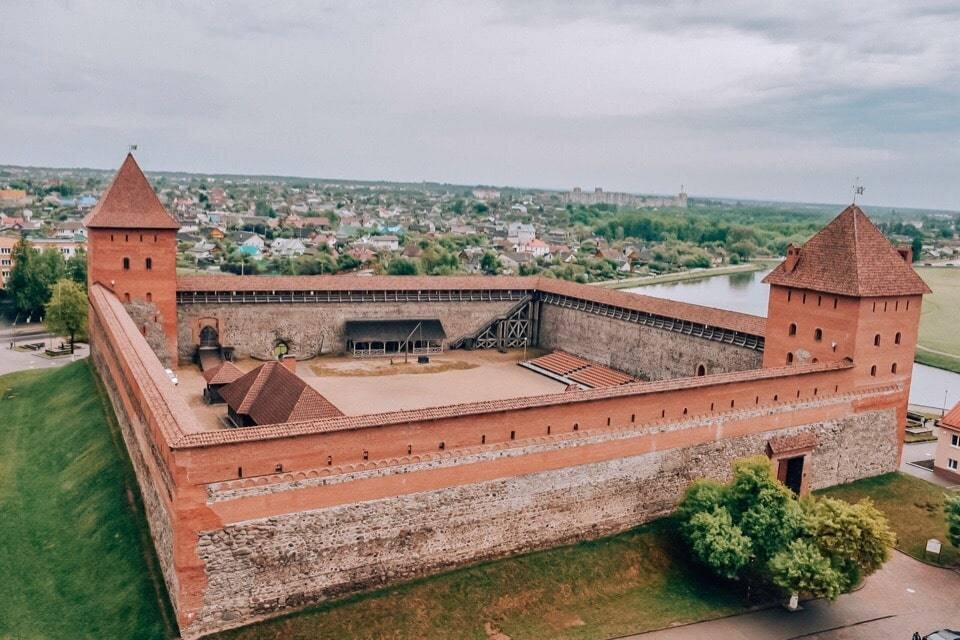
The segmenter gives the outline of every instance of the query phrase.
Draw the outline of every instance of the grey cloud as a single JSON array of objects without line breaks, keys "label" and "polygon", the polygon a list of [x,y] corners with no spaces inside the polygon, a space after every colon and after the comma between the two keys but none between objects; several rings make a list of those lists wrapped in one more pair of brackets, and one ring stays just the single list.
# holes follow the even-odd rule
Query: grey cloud
[{"label": "grey cloud", "polygon": [[956,105],[960,90],[960,12],[952,2],[878,3],[682,2],[490,2],[232,3],[156,2],[106,4],[90,0],[58,4],[9,3],[4,17],[19,26],[0,41],[0,139],[4,139],[0,162],[113,167],[126,143],[138,141],[146,168],[555,186],[593,185],[637,191],[669,192],[684,181],[694,193],[826,201],[842,196],[853,175],[882,178],[870,192],[879,203],[960,208],[960,185],[954,179],[930,190],[930,178],[955,169],[960,138]]}]

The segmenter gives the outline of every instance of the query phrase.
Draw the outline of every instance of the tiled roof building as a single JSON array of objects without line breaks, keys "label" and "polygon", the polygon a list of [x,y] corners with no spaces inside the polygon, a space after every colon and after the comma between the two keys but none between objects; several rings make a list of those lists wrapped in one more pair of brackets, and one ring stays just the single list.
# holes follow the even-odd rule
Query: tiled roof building
[{"label": "tiled roof building", "polygon": [[858,206],[854,204],[847,208],[801,247],[789,247],[786,260],[775,268],[763,281],[770,284],[856,297],[920,295],[931,291],[911,267],[904,255],[895,249]]},{"label": "tiled roof building", "polygon": [[180,225],[165,209],[132,155],[128,154],[113,180],[96,205],[84,220],[85,227],[92,228],[178,229]]},{"label": "tiled roof building", "polygon": [[268,425],[296,421],[338,417],[344,415],[334,405],[295,374],[278,362],[268,362],[246,374],[220,390],[221,396],[229,406],[230,414],[239,426]]}]

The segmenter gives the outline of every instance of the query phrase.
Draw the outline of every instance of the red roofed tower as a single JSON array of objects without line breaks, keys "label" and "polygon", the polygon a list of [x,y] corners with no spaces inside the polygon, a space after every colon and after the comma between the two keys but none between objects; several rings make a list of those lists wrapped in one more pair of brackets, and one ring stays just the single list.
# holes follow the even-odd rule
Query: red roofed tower
[{"label": "red roofed tower", "polygon": [[[852,204],[801,247],[789,246],[786,259],[763,280],[771,285],[765,334],[764,368],[819,361],[824,362],[850,358],[854,361],[856,385],[860,387],[895,381],[904,383],[908,394],[918,332],[922,295],[931,291],[912,268],[911,250],[893,247],[858,206]],[[902,410],[906,415],[906,396]]]},{"label": "red roofed tower", "polygon": [[[110,289],[123,303],[142,302],[152,304],[156,312],[146,321],[159,324],[162,329],[169,362],[176,362],[177,354],[176,279],[176,233],[180,226],[177,220],[167,212],[132,155],[128,154],[112,182],[84,221],[88,231],[89,260],[88,279],[90,283],[98,283]],[[145,324],[142,329],[146,336],[152,328]]]}]

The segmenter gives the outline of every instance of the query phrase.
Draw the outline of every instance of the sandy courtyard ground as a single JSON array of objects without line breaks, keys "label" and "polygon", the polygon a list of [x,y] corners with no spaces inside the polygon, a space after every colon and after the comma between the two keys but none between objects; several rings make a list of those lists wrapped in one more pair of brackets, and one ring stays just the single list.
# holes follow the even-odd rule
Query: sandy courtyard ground
[{"label": "sandy courtyard ground", "polygon": [[[297,363],[297,374],[347,415],[357,415],[482,401],[560,393],[566,389],[564,384],[521,367],[517,363],[524,359],[524,350],[512,350],[503,354],[493,351],[458,351],[431,356],[429,364],[419,365],[412,356],[406,364],[402,358],[381,358],[360,360],[349,357],[323,357]],[[197,366],[185,366],[178,370],[179,390],[197,417],[201,430],[214,430],[224,428],[221,418],[226,414],[226,404],[206,405],[201,398],[205,382]],[[235,362],[241,370],[248,371],[263,363],[252,358]],[[526,358],[530,359],[543,354],[543,350],[527,350]]]},{"label": "sandy courtyard ground", "polygon": [[[397,359],[397,364],[391,365],[389,359],[365,360],[321,358],[311,363],[315,367],[301,366],[297,373],[347,415],[355,415],[465,403],[469,402],[541,395],[564,392],[566,385],[517,365],[523,358],[523,350],[512,350],[504,355],[494,351],[453,351],[431,359],[430,365],[403,364]],[[376,372],[382,375],[358,375],[358,369],[366,369],[363,373]],[[526,357],[531,358],[541,353],[528,351]],[[421,367],[425,373],[412,373]],[[404,373],[393,373],[397,368]]]}]

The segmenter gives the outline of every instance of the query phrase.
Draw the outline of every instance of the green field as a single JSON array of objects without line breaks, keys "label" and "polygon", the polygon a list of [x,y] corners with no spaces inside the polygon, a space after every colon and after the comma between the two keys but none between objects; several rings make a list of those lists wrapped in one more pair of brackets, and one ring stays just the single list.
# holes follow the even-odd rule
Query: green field
[{"label": "green field", "polygon": [[878,509],[884,512],[897,536],[897,548],[913,557],[933,561],[932,557],[925,556],[924,551],[927,539],[938,538],[943,544],[940,563],[946,566],[960,567],[960,550],[947,543],[945,518],[943,508],[944,489],[938,486],[915,477],[900,473],[891,473],[827,489],[818,493],[854,502],[865,497],[871,497]]},{"label": "green field", "polygon": [[132,473],[114,425],[107,421],[100,395],[86,361],[55,369],[18,373],[0,377],[0,577],[0,638],[30,639],[35,638],[168,638],[175,635],[162,583],[155,582],[153,547],[149,543]]},{"label": "green field", "polygon": [[957,329],[958,317],[960,310],[960,269],[945,267],[918,267],[917,271],[934,292],[924,297],[916,361],[928,365],[960,372],[960,333]]}]

